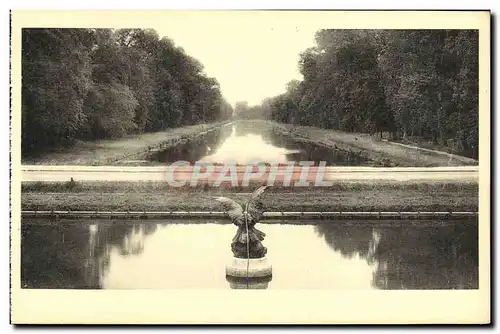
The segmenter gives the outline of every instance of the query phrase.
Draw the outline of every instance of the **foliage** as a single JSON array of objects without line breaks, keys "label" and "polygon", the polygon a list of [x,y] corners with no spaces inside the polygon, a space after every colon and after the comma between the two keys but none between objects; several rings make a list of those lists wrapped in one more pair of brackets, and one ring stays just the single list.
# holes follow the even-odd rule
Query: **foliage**
[{"label": "foliage", "polygon": [[321,30],[316,33],[316,46],[306,50],[300,55],[299,68],[304,80],[290,82],[284,94],[265,100],[259,108],[240,118],[270,118],[279,122],[314,126],[351,132],[379,133],[388,132],[396,139],[422,139],[437,145],[447,146],[453,151],[476,158],[478,153],[478,32],[463,30]]},{"label": "foliage", "polygon": [[160,38],[153,29],[24,29],[22,39],[22,154],[27,155],[71,145],[77,140],[87,140],[122,137],[129,134],[164,130],[172,127],[225,120],[232,116],[232,107],[223,98],[216,80],[205,75],[201,64],[178,47],[167,37]]}]

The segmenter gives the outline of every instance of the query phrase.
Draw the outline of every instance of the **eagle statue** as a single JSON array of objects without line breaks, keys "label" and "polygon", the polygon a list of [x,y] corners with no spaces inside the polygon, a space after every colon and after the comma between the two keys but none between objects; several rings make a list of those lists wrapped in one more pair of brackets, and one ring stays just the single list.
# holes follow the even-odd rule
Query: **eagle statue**
[{"label": "eagle statue", "polygon": [[244,206],[231,199],[224,197],[214,197],[215,200],[221,203],[234,224],[238,227],[237,232],[232,241],[231,247],[234,257],[239,258],[263,258],[267,252],[267,248],[263,246],[261,242],[265,238],[265,233],[255,228],[255,224],[262,218],[264,212],[262,203],[258,197],[270,186],[261,186],[251,194]]}]

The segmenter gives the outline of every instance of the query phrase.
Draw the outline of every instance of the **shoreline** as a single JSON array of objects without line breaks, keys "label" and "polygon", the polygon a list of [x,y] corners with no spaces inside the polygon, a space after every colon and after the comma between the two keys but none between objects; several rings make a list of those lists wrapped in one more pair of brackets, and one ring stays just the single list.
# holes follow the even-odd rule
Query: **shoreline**
[{"label": "shoreline", "polygon": [[[321,221],[352,222],[365,223],[395,222],[400,221],[407,223],[429,221],[438,223],[447,221],[464,222],[478,221],[478,212],[378,212],[374,211],[366,212],[272,212],[266,211],[259,222],[270,224],[276,223],[295,224],[308,224]],[[162,221],[166,219],[180,223],[201,224],[209,222],[217,222],[221,224],[232,224],[230,217],[224,212],[202,212],[198,211],[188,212],[177,211],[167,212],[122,212],[118,211],[110,212],[98,211],[94,212],[90,211],[21,211],[21,219],[26,219],[25,223],[49,223],[55,220],[70,223],[75,220],[95,219],[100,220],[107,220],[113,223],[121,221],[153,221],[158,220]]]},{"label": "shoreline", "polygon": [[[431,149],[378,139],[366,133],[352,133],[315,127],[271,122],[279,133],[283,135],[288,135],[303,141],[329,148],[342,150],[348,152],[353,152],[376,163],[386,167],[427,167],[450,166],[474,166],[478,165],[478,161],[474,159],[445,152]],[[263,122],[258,119],[253,122]]]},{"label": "shoreline", "polygon": [[[22,165],[77,165],[81,166],[90,165],[113,165],[117,163],[124,166],[133,166],[137,164],[133,159],[143,159],[149,152],[170,149],[180,144],[185,143],[232,123],[236,124],[240,123],[247,127],[273,132],[298,142],[306,143],[357,155],[378,166],[389,167],[427,167],[450,166],[478,166],[478,161],[473,159],[445,152],[378,139],[368,134],[360,133],[351,133],[315,127],[284,124],[266,120],[236,120],[207,124],[202,124],[170,129],[164,132],[150,133],[114,140],[106,140],[80,143],[71,148],[58,152],[47,153],[38,158],[23,158]],[[158,165],[157,163],[139,160],[139,164],[150,165]]]},{"label": "shoreline", "polygon": [[[158,150],[165,150],[194,139],[228,125],[229,121],[201,124],[169,129],[161,132],[146,133],[114,140],[105,140],[86,142],[81,142],[70,148],[67,148],[58,152],[51,152],[43,154],[39,157],[26,157],[22,158],[22,165],[67,165],[90,166],[99,166],[108,165],[128,159],[139,159],[153,151]],[[128,161],[124,161],[130,165],[135,165]]]}]

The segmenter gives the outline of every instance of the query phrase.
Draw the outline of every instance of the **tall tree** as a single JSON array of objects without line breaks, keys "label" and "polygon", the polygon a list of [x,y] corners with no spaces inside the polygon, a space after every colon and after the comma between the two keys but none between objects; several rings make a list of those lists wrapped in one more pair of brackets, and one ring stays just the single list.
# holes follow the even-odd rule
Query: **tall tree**
[{"label": "tall tree", "polygon": [[24,151],[34,151],[43,148],[71,144],[85,125],[87,118],[84,111],[84,100],[92,84],[91,77],[90,51],[94,38],[93,32],[88,29],[23,29],[22,47],[22,146]]},{"label": "tall tree", "polygon": [[200,62],[187,54],[167,37],[160,37],[154,30],[144,29],[24,29],[22,43],[22,73],[23,77],[22,98],[23,133],[22,150],[24,155],[69,145],[78,139],[88,140],[104,138],[116,138],[133,133],[162,130],[183,125],[226,120],[232,117],[232,107],[222,96],[217,80],[206,75]]},{"label": "tall tree", "polygon": [[398,137],[427,140],[440,145],[447,145],[451,150],[477,158],[478,98],[478,31],[454,30],[319,30],[316,35],[316,46],[302,52],[298,66],[304,80],[289,85],[286,93],[269,99],[261,108],[270,108],[270,115],[275,121],[323,127],[345,131],[376,133],[389,132]]}]

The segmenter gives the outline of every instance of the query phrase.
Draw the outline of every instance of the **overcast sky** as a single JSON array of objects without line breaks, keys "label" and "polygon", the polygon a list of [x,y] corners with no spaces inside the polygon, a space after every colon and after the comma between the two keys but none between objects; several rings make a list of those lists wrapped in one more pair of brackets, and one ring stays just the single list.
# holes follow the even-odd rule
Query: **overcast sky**
[{"label": "overcast sky", "polygon": [[153,27],[160,35],[169,37],[189,54],[197,59],[204,65],[207,75],[214,77],[219,81],[223,95],[233,105],[238,101],[248,101],[250,105],[260,104],[263,99],[283,93],[287,82],[293,79],[302,79],[298,67],[299,54],[307,48],[314,45],[314,33],[320,27],[312,27],[309,21],[306,28],[298,22],[279,20],[273,20],[266,15],[259,17],[253,12],[248,12],[248,15],[208,15],[194,12],[188,15],[166,17],[165,24]]}]

